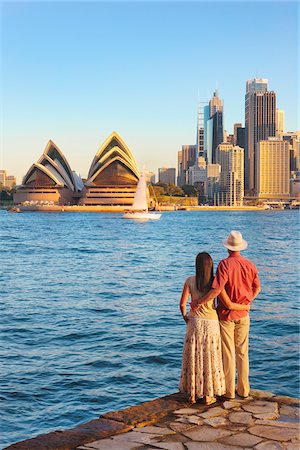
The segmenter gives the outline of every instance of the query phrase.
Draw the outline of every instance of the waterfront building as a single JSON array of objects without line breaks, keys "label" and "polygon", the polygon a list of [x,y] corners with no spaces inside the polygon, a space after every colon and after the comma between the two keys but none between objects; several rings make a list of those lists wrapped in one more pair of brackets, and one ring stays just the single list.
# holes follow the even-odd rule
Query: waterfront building
[{"label": "waterfront building", "polygon": [[171,184],[175,184],[176,174],[176,169],[174,168],[169,168],[163,167],[165,168],[159,168],[158,171],[158,179],[160,183]]},{"label": "waterfront building", "polygon": [[260,141],[258,149],[257,180],[257,190],[256,195],[260,198],[275,200],[288,199],[290,195],[290,147],[289,142],[279,138],[270,138],[267,140]]},{"label": "waterfront building", "polygon": [[6,180],[7,174],[6,170],[0,170],[0,187],[5,187],[6,185]]},{"label": "waterfront building", "polygon": [[291,198],[299,201],[300,199],[300,172],[294,172],[292,177],[290,181],[290,196]]},{"label": "waterfront building", "polygon": [[182,149],[178,153],[178,171],[177,184],[178,186],[182,186],[186,184],[188,184],[187,175],[188,169],[193,166],[197,164],[197,146],[195,145],[182,145]]},{"label": "waterfront building", "polygon": [[276,136],[279,136],[284,133],[284,110],[276,108]]},{"label": "waterfront building", "polygon": [[268,91],[268,79],[255,78],[246,82],[245,109],[245,185],[246,191],[249,195],[253,195],[257,189],[257,181],[256,176],[258,172],[256,167],[257,161],[258,145],[260,141],[268,139],[268,137],[273,137],[276,133],[276,94],[272,91]]},{"label": "waterfront building", "polygon": [[205,190],[207,199],[210,204],[215,205],[215,206],[219,204],[219,194],[220,180],[221,168],[220,164],[212,164],[208,163],[206,167],[206,173]]},{"label": "waterfront building", "polygon": [[218,146],[217,151],[217,163],[221,165],[221,170],[219,192],[219,204],[230,206],[243,206],[244,190],[244,149],[240,147],[231,144],[223,143]]},{"label": "waterfront building", "polygon": [[149,171],[148,170],[145,174],[147,184],[151,184],[154,185],[155,183],[155,174],[153,172]]},{"label": "waterfront building", "polygon": [[18,186],[14,195],[14,204],[20,204],[25,202],[44,203],[49,202],[60,205],[77,203],[80,197],[83,184],[81,177],[76,172],[72,171],[67,160],[62,152],[54,142],[50,139],[40,159],[30,167],[23,179],[22,184]]},{"label": "waterfront building", "polygon": [[139,172],[134,158],[129,148],[117,132],[114,131],[105,141],[100,147],[95,156],[90,167],[86,183],[80,200],[80,204],[88,205],[117,206],[132,206],[134,196],[139,178]]},{"label": "waterfront building", "polygon": [[199,156],[198,160],[198,164],[195,165],[190,167],[189,168],[187,172],[187,184],[192,185],[197,185],[199,188],[199,184],[204,184],[206,176],[206,162],[204,158]]}]

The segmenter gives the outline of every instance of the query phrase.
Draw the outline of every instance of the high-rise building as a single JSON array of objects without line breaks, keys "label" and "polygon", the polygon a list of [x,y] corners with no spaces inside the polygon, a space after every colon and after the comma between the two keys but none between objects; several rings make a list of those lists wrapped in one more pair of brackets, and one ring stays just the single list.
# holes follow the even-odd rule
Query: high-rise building
[{"label": "high-rise building", "polygon": [[240,123],[235,123],[234,126],[233,141],[233,145],[236,146],[237,144],[237,133],[238,129],[242,128],[242,124]]},{"label": "high-rise building", "polygon": [[205,112],[205,118],[209,107],[209,112],[210,118],[206,119],[206,123],[204,128],[207,133],[205,137],[206,155],[205,153],[206,159],[208,164],[212,164],[216,163],[216,150],[219,144],[223,142],[223,101],[219,98],[217,90],[213,93],[213,98],[209,101],[209,106]]},{"label": "high-rise building", "polygon": [[276,94],[272,91],[268,91],[268,79],[255,78],[246,82],[245,111],[245,187],[248,194],[253,195],[257,189],[257,182],[256,178],[257,172],[256,167],[258,147],[258,143],[276,135]]},{"label": "high-rise building", "polygon": [[283,132],[284,134],[284,110],[276,108],[276,136],[280,136]]},{"label": "high-rise building", "polygon": [[203,183],[205,182],[206,172],[206,162],[204,158],[203,157],[199,157],[196,165],[189,167],[188,171],[187,172],[187,184],[192,185],[197,185],[199,188],[199,183]]},{"label": "high-rise building", "polygon": [[6,181],[4,186],[10,189],[12,189],[16,184],[16,177],[12,175],[10,175],[6,177]]},{"label": "high-rise building", "polygon": [[148,184],[153,184],[151,185],[155,184],[155,174],[153,172],[149,171],[148,171],[145,173],[146,181]]},{"label": "high-rise building", "polygon": [[221,166],[221,170],[219,194],[219,204],[231,206],[242,206],[244,195],[244,148],[223,143],[218,146],[217,151],[217,161]]},{"label": "high-rise building", "polygon": [[197,164],[197,146],[195,145],[183,145],[182,150],[178,152],[178,173],[177,184],[178,186],[182,186],[186,184],[188,184],[187,179],[187,172],[189,168]]},{"label": "high-rise building", "polygon": [[175,184],[176,174],[176,169],[174,168],[167,168],[163,167],[165,168],[159,168],[158,171],[158,178],[160,183],[171,184]]},{"label": "high-rise building", "polygon": [[220,182],[221,166],[218,164],[207,164],[206,171],[206,193],[207,199],[210,204],[217,205],[219,204],[219,192]]},{"label": "high-rise building", "polygon": [[289,198],[290,192],[290,147],[289,142],[279,138],[268,138],[270,139],[260,141],[258,148],[257,169],[257,190],[256,194],[260,198],[272,199],[276,200]]},{"label": "high-rise building", "polygon": [[204,125],[205,117],[205,107],[206,103],[200,102],[199,103],[198,108],[197,129],[196,141],[197,157],[204,157],[205,141],[205,133],[204,135],[205,127],[205,123]]},{"label": "high-rise building", "polygon": [[6,170],[0,170],[0,187],[5,187],[6,185],[6,180],[7,174]]},{"label": "high-rise building", "polygon": [[245,127],[240,127],[236,129],[237,133],[236,141],[235,145],[241,147],[241,148],[245,148]]}]

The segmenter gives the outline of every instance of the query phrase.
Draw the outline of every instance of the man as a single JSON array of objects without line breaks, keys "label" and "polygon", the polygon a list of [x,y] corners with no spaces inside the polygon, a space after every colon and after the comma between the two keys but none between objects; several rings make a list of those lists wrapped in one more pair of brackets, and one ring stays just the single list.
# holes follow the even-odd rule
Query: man
[{"label": "man", "polygon": [[[222,351],[226,390],[225,399],[231,399],[235,398],[235,373],[237,368],[238,375],[237,392],[238,396],[245,398],[249,395],[250,390],[249,381],[249,369],[248,344],[250,321],[247,310],[237,311],[229,310],[231,302],[241,304],[249,305],[260,292],[260,283],[256,266],[250,261],[240,255],[240,251],[246,249],[248,245],[239,231],[232,230],[223,245],[228,249],[229,257],[219,262],[216,275],[211,289],[201,300],[201,304],[205,303],[216,297],[222,292],[221,297],[221,302],[218,307],[222,344]],[[198,309],[192,305],[191,305],[192,309]]]}]

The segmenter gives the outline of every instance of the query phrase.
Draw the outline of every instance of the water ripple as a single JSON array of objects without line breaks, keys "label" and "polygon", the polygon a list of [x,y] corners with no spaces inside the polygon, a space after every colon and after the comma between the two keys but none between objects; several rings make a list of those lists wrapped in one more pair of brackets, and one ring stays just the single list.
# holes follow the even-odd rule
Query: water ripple
[{"label": "water ripple", "polygon": [[0,232],[2,259],[0,278],[2,327],[1,344],[2,363],[0,367],[2,419],[2,446],[57,429],[65,429],[98,417],[101,413],[122,408],[177,391],[185,326],[180,316],[178,304],[184,279],[194,271],[194,258],[199,251],[210,251],[216,264],[226,253],[220,243],[232,228],[240,229],[250,244],[245,254],[259,266],[262,285],[262,292],[252,307],[250,350],[252,386],[288,395],[297,392],[299,384],[298,333],[297,319],[299,314],[297,268],[299,253],[290,249],[299,249],[298,216],[297,211],[273,212],[183,212],[165,213],[159,223],[138,223],[123,221],[120,214],[46,214],[38,213],[13,215],[0,210]]}]

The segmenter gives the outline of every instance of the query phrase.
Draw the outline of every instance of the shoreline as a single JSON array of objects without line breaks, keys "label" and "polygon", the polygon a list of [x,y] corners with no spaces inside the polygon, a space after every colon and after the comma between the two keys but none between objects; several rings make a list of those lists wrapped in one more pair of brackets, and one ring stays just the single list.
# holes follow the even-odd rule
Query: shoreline
[{"label": "shoreline", "polygon": [[[87,206],[75,205],[69,206],[57,205],[27,206],[17,206],[10,207],[1,207],[1,209],[13,212],[103,212],[122,213],[127,212],[131,209],[120,206]],[[269,211],[265,207],[257,206],[238,206],[234,207],[224,206],[184,206],[180,207],[170,206],[161,206],[158,211],[162,212],[171,211]],[[281,209],[275,209],[280,211]]]},{"label": "shoreline", "polygon": [[[190,405],[185,394],[177,393],[146,402],[121,410],[102,414],[97,418],[73,428],[62,431],[56,431],[12,444],[2,450],[82,450],[97,449],[101,450],[116,449],[147,449],[151,448],[180,449],[184,450],[194,448],[192,442],[196,442],[200,445],[210,445],[209,449],[219,449],[224,444],[238,446],[232,448],[247,447],[258,449],[278,448],[295,450],[299,448],[299,413],[300,399],[277,395],[270,392],[255,390],[250,390],[250,396],[246,399],[237,398],[231,401],[225,401],[219,400],[210,407],[200,403]],[[162,441],[159,446],[158,439]],[[260,446],[254,447],[258,442]],[[269,446],[273,442],[273,448]]]}]

